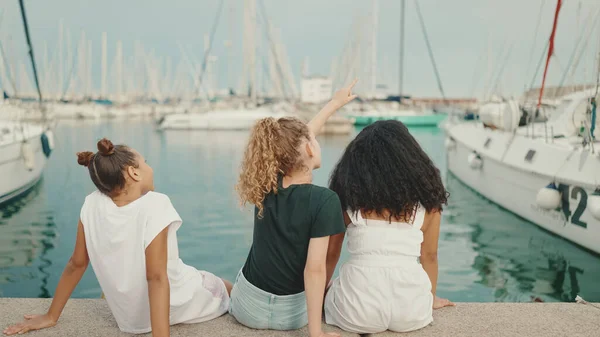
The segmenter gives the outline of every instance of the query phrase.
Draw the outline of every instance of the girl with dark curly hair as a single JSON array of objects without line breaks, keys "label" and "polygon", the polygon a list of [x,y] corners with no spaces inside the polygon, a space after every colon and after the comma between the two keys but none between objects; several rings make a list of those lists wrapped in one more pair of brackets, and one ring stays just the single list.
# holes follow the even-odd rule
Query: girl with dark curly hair
[{"label": "girl with dark curly hair", "polygon": [[[442,207],[446,204],[448,195],[440,176],[440,172],[401,122],[389,120],[377,122],[363,129],[348,146],[333,171],[330,180],[330,187],[339,196],[347,228],[349,259],[340,269],[340,276],[332,282],[325,299],[325,314],[327,323],[355,333],[375,333],[387,330],[405,332],[422,328],[432,322],[432,309],[455,305],[449,301],[435,296],[438,273],[437,250]],[[344,237],[343,233],[330,238],[327,268],[329,280],[337,263]]]}]

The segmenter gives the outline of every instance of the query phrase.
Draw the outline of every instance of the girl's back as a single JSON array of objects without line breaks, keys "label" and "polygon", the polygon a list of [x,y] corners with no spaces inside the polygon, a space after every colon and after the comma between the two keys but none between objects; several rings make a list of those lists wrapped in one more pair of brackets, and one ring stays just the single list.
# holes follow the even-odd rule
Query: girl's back
[{"label": "girl's back", "polygon": [[419,207],[416,212],[412,223],[404,222],[392,222],[384,220],[369,219],[365,219],[360,212],[346,211],[351,222],[348,226],[347,231],[348,242],[347,245],[351,258],[361,256],[388,257],[407,256],[416,258],[420,256],[421,245],[423,241],[423,233],[421,230],[426,212],[423,207]]},{"label": "girl's back", "polygon": [[147,331],[150,326],[150,320],[146,274],[145,249],[165,226],[172,225],[169,231],[169,246],[170,260],[178,258],[176,232],[181,224],[181,219],[170,203],[168,197],[160,193],[150,192],[129,204],[119,208],[109,197],[96,190],[86,197],[80,216],[85,231],[86,245],[92,266],[118,324],[123,331],[138,333]]},{"label": "girl's back", "polygon": [[[432,309],[452,304],[436,296],[438,267],[437,254],[441,211],[447,200],[448,195],[441,179],[440,172],[407,129],[400,121],[377,121],[363,129],[348,145],[334,169],[330,181],[330,188],[339,195],[342,207],[347,213],[346,221],[350,259],[341,267],[339,277],[334,281],[327,294],[325,302],[326,322],[355,333],[376,333],[387,330],[402,332],[410,331],[424,327],[433,320]],[[342,237],[335,237],[329,242],[331,249],[341,250]]]},{"label": "girl's back", "polygon": [[231,304],[230,313],[242,324],[257,329],[296,330],[308,324],[310,337],[320,337],[328,335],[321,330],[321,319],[323,299],[328,272],[334,270],[327,265],[328,244],[330,236],[342,234],[345,230],[339,197],[331,190],[312,185],[312,170],[319,168],[321,164],[321,150],[315,136],[322,128],[328,118],[338,109],[355,98],[350,91],[356,82],[336,92],[333,99],[307,124],[296,118],[266,118],[257,122],[252,130],[245,150],[240,178],[236,187],[243,204],[250,203],[255,205],[254,233],[253,243],[246,262],[238,276],[231,293]]},{"label": "girl's back", "polygon": [[243,269],[244,276],[255,286],[263,290],[276,295],[286,295],[304,292],[304,269],[308,252],[308,245],[310,238],[328,236],[344,230],[342,217],[339,211],[340,207],[339,199],[335,193],[329,189],[310,184],[299,184],[283,188],[279,178],[279,186],[277,194],[272,193],[266,196],[264,202],[264,214],[262,218],[255,216],[253,243],[245,265]]},{"label": "girl's back", "polygon": [[210,273],[185,265],[178,256],[177,231],[183,223],[167,195],[154,192],[153,170],[140,153],[125,145],[114,146],[110,140],[102,139],[97,143],[98,153],[87,151],[77,153],[77,163],[86,167],[97,190],[86,197],[80,213],[74,251],[61,276],[48,312],[44,315],[26,316],[26,321],[9,327],[2,332],[9,335],[55,326],[71,294],[91,263],[109,306],[121,330],[130,333],[144,333],[152,331],[154,336],[169,336],[169,325],[181,323],[196,323],[215,318],[225,313],[229,305],[229,282],[222,280]]},{"label": "girl's back", "polygon": [[168,253],[167,270],[170,286],[171,324],[200,322],[218,316],[227,309],[228,303],[225,287],[211,278],[204,279],[204,273],[184,264],[179,255],[176,232],[183,223],[167,195],[150,191],[138,199],[120,208],[108,197],[97,190],[87,197],[81,211],[81,220],[85,230],[86,244],[91,264],[121,330],[133,333],[142,333],[150,330],[150,311],[146,273],[145,250],[158,234],[168,226]]},{"label": "girl's back", "polygon": [[327,321],[354,332],[378,332],[390,329],[394,331],[410,331],[423,327],[432,321],[431,315],[433,300],[430,280],[418,261],[424,234],[421,230],[426,214],[423,208],[419,207],[415,213],[412,223],[391,221],[379,219],[365,219],[360,212],[347,211],[350,222],[347,231],[349,259],[341,268],[339,278],[335,279],[327,295],[325,310]]}]

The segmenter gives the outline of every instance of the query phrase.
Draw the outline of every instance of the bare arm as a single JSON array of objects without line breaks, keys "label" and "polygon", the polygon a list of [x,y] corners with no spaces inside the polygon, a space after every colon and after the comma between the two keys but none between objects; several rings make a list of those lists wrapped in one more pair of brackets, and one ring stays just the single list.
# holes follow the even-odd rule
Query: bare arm
[{"label": "bare arm", "polygon": [[432,293],[435,298],[437,285],[438,271],[438,257],[437,253],[438,249],[439,234],[440,228],[440,215],[439,211],[434,213],[427,213],[425,217],[425,222],[422,228],[424,235],[424,240],[421,246],[421,255],[420,260],[423,267],[430,279],[432,287]]},{"label": "bare arm", "polygon": [[426,213],[425,222],[422,228],[424,235],[424,240],[421,246],[421,264],[428,275],[432,286],[432,294],[434,299],[433,306],[434,309],[438,309],[447,306],[454,306],[455,304],[446,299],[440,298],[436,295],[438,275],[438,246],[440,229],[441,213],[439,212]]},{"label": "bare arm", "polygon": [[330,236],[327,253],[326,262],[326,285],[328,285],[331,280],[341,254],[341,251],[345,235],[345,231],[336,235]]},{"label": "bare arm", "polygon": [[83,225],[80,219],[78,223],[76,243],[73,253],[65,268],[55,291],[55,295],[48,311],[45,315],[24,315],[25,321],[7,328],[2,333],[9,335],[18,334],[22,334],[33,330],[37,330],[54,326],[57,322],[68,300],[88,267],[89,261],[86,244]]},{"label": "bare arm", "polygon": [[[330,236],[327,254],[326,263],[326,287],[328,287],[331,280],[336,267],[339,261],[345,235],[345,232]],[[344,222],[346,226],[351,222],[346,212],[343,212]]]},{"label": "bare arm", "polygon": [[146,275],[148,283],[148,291],[150,306],[150,313],[152,333],[153,337],[167,337],[171,334],[169,330],[170,324],[170,287],[167,272],[167,264],[168,256],[167,252],[168,242],[168,225],[153,240],[148,246],[145,251],[146,265]]},{"label": "bare arm", "polygon": [[326,257],[329,241],[329,236],[310,239],[306,264],[304,272],[305,292],[307,300],[308,325],[310,337],[319,337],[325,335],[321,329],[321,323],[326,277]]},{"label": "bare arm", "polygon": [[341,89],[335,93],[333,97],[319,112],[308,124],[309,128],[314,135],[317,135],[325,124],[326,122],[337,110],[356,98],[358,96],[352,94],[352,90],[358,80],[356,78],[350,85]]}]

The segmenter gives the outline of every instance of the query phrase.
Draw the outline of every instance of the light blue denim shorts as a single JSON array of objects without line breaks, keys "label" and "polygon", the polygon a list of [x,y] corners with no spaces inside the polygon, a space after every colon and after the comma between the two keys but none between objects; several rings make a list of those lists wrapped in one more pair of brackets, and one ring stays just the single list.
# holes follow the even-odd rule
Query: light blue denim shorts
[{"label": "light blue denim shorts", "polygon": [[256,287],[246,280],[241,270],[237,277],[231,293],[231,298],[229,312],[240,323],[248,327],[256,329],[289,330],[299,329],[307,325],[308,321],[305,293],[304,292],[292,295],[279,296],[271,294]]}]

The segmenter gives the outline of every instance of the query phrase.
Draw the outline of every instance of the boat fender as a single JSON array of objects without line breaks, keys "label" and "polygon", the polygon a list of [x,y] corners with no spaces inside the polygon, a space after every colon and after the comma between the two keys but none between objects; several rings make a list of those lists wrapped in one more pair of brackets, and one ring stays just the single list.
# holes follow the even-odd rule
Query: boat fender
[{"label": "boat fender", "polygon": [[600,220],[600,189],[596,189],[588,198],[587,205],[588,208],[595,219]]},{"label": "boat fender", "polygon": [[482,167],[483,163],[482,159],[476,152],[472,152],[468,157],[468,161],[469,165],[472,169],[479,169]]},{"label": "boat fender", "polygon": [[445,146],[446,150],[454,150],[456,147],[456,143],[454,139],[450,137],[447,137],[445,141]]},{"label": "boat fender", "polygon": [[29,142],[25,140],[22,144],[22,154],[25,166],[30,171],[34,170],[35,162],[35,156],[33,148]]},{"label": "boat fender", "polygon": [[536,199],[536,204],[540,207],[546,210],[552,210],[560,207],[561,203],[561,197],[562,197],[560,192],[554,183],[551,183],[546,186],[540,189],[537,194]]},{"label": "boat fender", "polygon": [[54,144],[53,143],[53,138],[52,131],[48,130],[47,132],[42,133],[41,138],[41,142],[43,153],[48,159],[53,149]]}]

